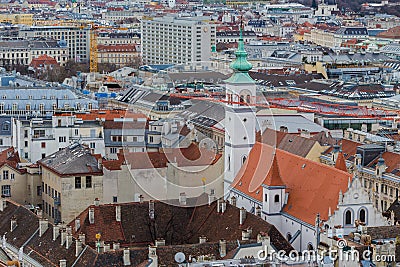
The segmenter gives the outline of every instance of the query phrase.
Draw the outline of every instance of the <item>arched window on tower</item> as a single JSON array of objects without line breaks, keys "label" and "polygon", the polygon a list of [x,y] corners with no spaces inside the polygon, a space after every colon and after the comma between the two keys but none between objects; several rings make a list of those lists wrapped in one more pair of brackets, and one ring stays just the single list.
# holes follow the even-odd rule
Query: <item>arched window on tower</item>
[{"label": "arched window on tower", "polygon": [[244,156],[242,158],[242,164],[244,164],[247,158],[248,157]]},{"label": "arched window on tower", "polygon": [[279,200],[280,198],[278,194],[277,193],[274,197],[274,202],[277,203],[281,200]]},{"label": "arched window on tower", "polygon": [[345,224],[347,225],[351,225],[352,223],[352,212],[349,210],[348,209],[345,213]]},{"label": "arched window on tower", "polygon": [[250,104],[251,103],[251,99],[250,95],[247,95],[246,98],[246,102]]}]

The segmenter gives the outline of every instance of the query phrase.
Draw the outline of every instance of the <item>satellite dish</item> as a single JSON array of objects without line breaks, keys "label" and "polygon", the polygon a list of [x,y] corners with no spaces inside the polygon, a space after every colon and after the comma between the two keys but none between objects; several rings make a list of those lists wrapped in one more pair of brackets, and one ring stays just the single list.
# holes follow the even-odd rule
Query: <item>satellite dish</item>
[{"label": "satellite dish", "polygon": [[175,258],[174,256],[176,262],[179,263],[183,263],[185,260],[185,254],[181,252],[179,252],[175,254]]}]

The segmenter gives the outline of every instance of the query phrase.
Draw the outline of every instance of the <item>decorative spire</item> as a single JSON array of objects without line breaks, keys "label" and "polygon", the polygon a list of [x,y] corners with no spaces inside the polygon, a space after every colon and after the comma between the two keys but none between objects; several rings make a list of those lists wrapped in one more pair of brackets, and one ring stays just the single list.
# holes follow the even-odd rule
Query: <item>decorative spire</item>
[{"label": "decorative spire", "polygon": [[239,72],[247,72],[252,69],[252,65],[251,63],[247,61],[247,53],[244,48],[244,44],[242,31],[243,25],[243,20],[241,20],[240,28],[239,33],[240,33],[238,45],[238,48],[235,53],[236,59],[230,66],[234,71]]}]

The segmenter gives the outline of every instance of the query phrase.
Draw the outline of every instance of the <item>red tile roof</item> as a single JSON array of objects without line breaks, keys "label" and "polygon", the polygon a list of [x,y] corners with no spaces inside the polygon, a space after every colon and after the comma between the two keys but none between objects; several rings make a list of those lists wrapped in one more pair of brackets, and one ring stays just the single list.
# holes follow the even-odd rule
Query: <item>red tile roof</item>
[{"label": "red tile roof", "polygon": [[33,58],[30,64],[30,66],[34,67],[35,68],[43,67],[48,66],[54,66],[59,65],[56,59],[52,57],[45,54],[40,56],[36,58]]},{"label": "red tile roof", "polygon": [[348,171],[346,166],[345,159],[343,153],[344,152],[339,152],[338,155],[338,157],[335,164],[335,168],[336,168],[343,171],[347,172]]},{"label": "red tile roof", "polygon": [[216,154],[212,151],[203,148],[199,148],[197,144],[192,143],[188,148],[178,148],[166,149],[162,152],[132,152],[124,151],[118,154],[118,160],[103,161],[103,166],[109,170],[120,170],[123,163],[130,164],[132,170],[133,169],[166,168],[168,163],[177,163],[178,166],[196,166],[213,165],[223,156],[220,154]]},{"label": "red tile roof", "polygon": [[[339,191],[345,192],[347,190],[348,182],[353,177],[348,173],[335,168],[294,155],[282,150],[277,149],[275,153],[281,179],[286,186],[286,190],[289,194],[288,202],[284,207],[282,211],[309,224],[314,224],[316,214],[319,212],[322,220],[328,220],[328,208],[336,209],[338,202]],[[265,174],[273,162],[274,148],[265,144],[256,143],[252,149],[246,162],[240,170],[233,184],[234,188],[260,201],[263,201],[262,185],[267,183]]]}]

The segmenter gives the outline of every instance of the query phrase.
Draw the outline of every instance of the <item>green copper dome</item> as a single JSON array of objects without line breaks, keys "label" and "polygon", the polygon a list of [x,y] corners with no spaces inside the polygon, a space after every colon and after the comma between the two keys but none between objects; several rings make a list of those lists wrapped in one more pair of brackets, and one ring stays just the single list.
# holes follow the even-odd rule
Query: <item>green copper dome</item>
[{"label": "green copper dome", "polygon": [[242,35],[242,31],[240,28],[240,36],[238,44],[238,48],[236,52],[235,51],[236,59],[230,66],[233,70],[240,72],[246,72],[252,69],[252,65],[251,63],[247,61],[247,53],[244,48],[244,43]]}]

